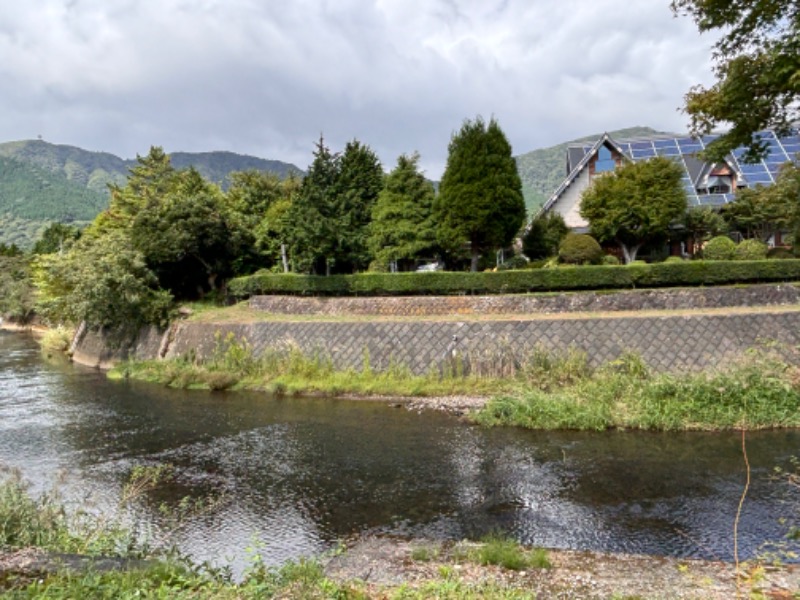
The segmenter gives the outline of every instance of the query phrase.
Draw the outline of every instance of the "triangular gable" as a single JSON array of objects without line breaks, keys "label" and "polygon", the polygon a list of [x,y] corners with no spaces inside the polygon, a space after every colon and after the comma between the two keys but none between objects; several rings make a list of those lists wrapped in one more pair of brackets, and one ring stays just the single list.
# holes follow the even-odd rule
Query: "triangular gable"
[{"label": "triangular gable", "polygon": [[605,145],[616,152],[626,160],[631,160],[631,157],[623,150],[621,146],[610,137],[606,131],[584,155],[549,199],[541,208],[536,215],[537,217],[550,209],[558,200],[565,191],[578,177],[591,161],[597,154],[601,146]]}]

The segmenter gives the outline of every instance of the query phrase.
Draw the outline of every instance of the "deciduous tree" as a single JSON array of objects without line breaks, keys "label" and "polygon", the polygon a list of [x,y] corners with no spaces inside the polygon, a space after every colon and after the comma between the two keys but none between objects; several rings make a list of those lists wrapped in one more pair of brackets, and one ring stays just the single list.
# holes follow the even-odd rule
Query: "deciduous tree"
[{"label": "deciduous tree", "polygon": [[697,135],[708,133],[721,124],[731,124],[730,131],[716,140],[707,150],[708,158],[719,159],[739,145],[749,146],[752,158],[764,154],[765,146],[752,136],[755,132],[768,128],[785,131],[800,118],[800,3],[791,0],[672,0],[672,9],[677,14],[687,14],[693,18],[701,32],[722,30],[722,36],[714,47],[716,83],[707,89],[699,85],[687,92],[685,108],[691,119],[692,132]]},{"label": "deciduous tree", "polygon": [[667,157],[657,157],[646,161],[630,162],[618,167],[614,171],[596,176],[590,187],[582,195],[580,213],[589,223],[594,236],[601,241],[614,241],[620,246],[627,264],[635,260],[641,246],[657,237],[667,235],[671,223],[682,217],[687,208],[686,195],[681,182],[683,171],[681,167]]}]

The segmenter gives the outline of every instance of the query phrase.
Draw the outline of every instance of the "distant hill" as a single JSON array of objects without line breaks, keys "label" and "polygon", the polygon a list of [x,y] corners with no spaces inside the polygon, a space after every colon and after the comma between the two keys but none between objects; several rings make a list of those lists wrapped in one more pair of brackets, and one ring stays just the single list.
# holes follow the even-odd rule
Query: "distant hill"
[{"label": "distant hill", "polygon": [[[89,223],[96,215],[107,207],[109,198],[108,184],[124,185],[130,168],[136,164],[136,160],[120,158],[110,153],[94,152],[71,146],[53,144],[40,140],[15,141],[0,144],[0,243],[14,243],[21,247],[30,247],[48,223],[56,221],[82,226]],[[291,172],[302,175],[302,171],[292,164],[228,152],[182,153],[171,154],[173,165],[180,170],[193,165],[204,177],[226,188],[229,174],[234,171],[257,170],[272,172],[283,177]]]},{"label": "distant hill", "polygon": [[[523,183],[523,191],[529,216],[533,215],[538,210],[557,188],[566,176],[566,149],[569,144],[582,141],[594,141],[601,137],[602,133],[597,133],[547,148],[535,150],[516,157],[518,170]],[[648,127],[634,127],[608,132],[611,137],[619,139],[650,136],[661,132]]]}]

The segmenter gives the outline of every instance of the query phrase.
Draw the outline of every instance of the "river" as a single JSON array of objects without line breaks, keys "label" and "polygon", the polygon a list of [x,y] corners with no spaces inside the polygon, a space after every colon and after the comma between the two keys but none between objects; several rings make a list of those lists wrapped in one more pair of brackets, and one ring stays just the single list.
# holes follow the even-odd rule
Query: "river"
[{"label": "river", "polygon": [[[270,565],[329,550],[344,538],[369,533],[453,539],[472,538],[500,530],[529,545],[732,560],[734,516],[745,479],[740,433],[538,432],[514,429],[485,429],[439,413],[418,413],[376,402],[298,398],[273,398],[264,394],[182,391],[134,382],[110,382],[101,372],[42,357],[37,344],[28,336],[0,332],[0,464],[20,469],[37,493],[58,485],[69,504],[101,514],[117,514],[120,494],[133,466],[174,464],[177,479],[140,498],[125,515],[136,528],[157,538],[174,525],[159,512],[159,504],[188,496],[217,504],[190,517],[170,538],[193,559],[241,569],[255,540],[260,540],[262,555]],[[755,556],[765,541],[779,539],[785,530],[779,519],[794,514],[798,505],[787,503],[786,489],[768,479],[775,466],[785,466],[800,447],[799,431],[748,433],[747,446],[753,469],[753,484],[744,507],[739,540],[742,557]]]}]

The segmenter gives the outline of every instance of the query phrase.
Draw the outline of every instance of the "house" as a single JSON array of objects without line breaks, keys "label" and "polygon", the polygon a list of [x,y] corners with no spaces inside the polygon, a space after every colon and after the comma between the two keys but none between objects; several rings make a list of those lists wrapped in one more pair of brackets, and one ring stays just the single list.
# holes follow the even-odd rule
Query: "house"
[{"label": "house", "polygon": [[684,168],[683,182],[689,206],[721,206],[733,201],[736,189],[774,183],[781,165],[797,158],[800,151],[800,134],[796,128],[787,137],[778,137],[773,131],[762,131],[757,134],[767,145],[768,152],[761,161],[751,164],[743,161],[746,148],[737,148],[721,162],[707,162],[697,155],[719,135],[711,135],[695,138],[686,136],[660,135],[645,138],[616,140],[605,134],[594,143],[585,142],[572,144],[567,148],[566,163],[566,178],[542,207],[539,214],[554,210],[564,217],[566,224],[574,230],[585,233],[589,226],[579,213],[581,195],[595,176],[613,170],[623,162],[646,160],[656,156],[671,157]]}]

